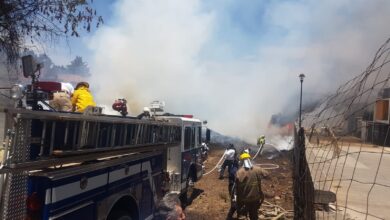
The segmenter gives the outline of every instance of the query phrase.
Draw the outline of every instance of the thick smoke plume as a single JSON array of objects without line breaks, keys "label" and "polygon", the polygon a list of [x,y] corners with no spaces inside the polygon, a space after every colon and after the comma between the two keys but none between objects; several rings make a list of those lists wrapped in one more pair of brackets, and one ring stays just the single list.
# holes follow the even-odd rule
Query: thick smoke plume
[{"label": "thick smoke plume", "polygon": [[[390,1],[383,0],[365,1],[340,0],[320,1],[313,0],[301,1],[272,1],[254,5],[250,3],[217,1],[213,3],[197,0],[179,0],[157,1],[153,0],[135,1],[117,1],[114,11],[116,15],[113,21],[101,28],[91,37],[89,46],[94,53],[93,60],[90,64],[92,76],[91,83],[98,103],[110,106],[115,98],[126,98],[130,106],[131,114],[136,115],[153,100],[165,100],[167,111],[180,114],[194,114],[196,117],[209,120],[208,126],[225,134],[240,137],[253,144],[258,134],[267,133],[267,126],[272,114],[290,112],[296,112],[299,106],[299,73],[305,73],[307,77],[304,82],[304,100],[315,100],[338,87],[342,82],[363,71],[378,47],[389,35],[388,24],[390,17]],[[257,6],[262,13],[249,18],[251,25],[247,30],[238,30],[237,27],[244,23],[249,13],[254,11]],[[256,32],[255,39],[242,37],[250,34]],[[240,43],[245,43],[246,47],[240,47]],[[235,26],[235,22],[243,22]]]}]

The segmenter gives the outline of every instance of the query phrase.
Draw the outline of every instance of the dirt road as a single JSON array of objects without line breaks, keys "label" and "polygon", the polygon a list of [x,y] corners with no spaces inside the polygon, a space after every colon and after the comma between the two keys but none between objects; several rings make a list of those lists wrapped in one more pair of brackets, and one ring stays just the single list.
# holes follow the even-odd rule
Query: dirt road
[{"label": "dirt road", "polygon": [[[277,158],[270,160],[259,156],[254,163],[258,163],[264,168],[275,168],[273,169],[268,169],[270,174],[262,183],[263,190],[266,198],[259,213],[260,219],[271,219],[277,215],[281,215],[280,219],[292,219],[292,213],[287,211],[293,209],[292,183],[291,172],[291,167],[288,153],[282,153]],[[218,179],[219,175],[217,169],[215,171],[205,176],[199,181],[195,185],[192,202],[186,208],[187,219],[192,220],[197,220],[226,219],[227,214],[230,207],[230,199],[228,191],[228,184],[227,171],[225,171],[225,178],[222,180]],[[212,145],[208,160],[205,162],[206,172],[212,169],[217,163],[224,151],[225,150]],[[280,214],[284,212],[286,214]]]}]

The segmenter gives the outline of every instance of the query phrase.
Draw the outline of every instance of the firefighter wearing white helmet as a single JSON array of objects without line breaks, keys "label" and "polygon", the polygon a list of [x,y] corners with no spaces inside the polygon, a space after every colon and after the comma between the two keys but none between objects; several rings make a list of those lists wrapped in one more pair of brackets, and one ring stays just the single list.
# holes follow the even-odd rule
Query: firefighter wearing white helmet
[{"label": "firefighter wearing white helmet", "polygon": [[266,171],[259,167],[252,165],[251,158],[248,152],[244,151],[240,156],[242,167],[237,171],[236,176],[236,181],[237,203],[237,210],[244,210],[243,213],[237,213],[245,216],[249,213],[250,220],[258,220],[258,211],[264,199],[264,195],[262,191],[261,184],[261,179],[268,175]]},{"label": "firefighter wearing white helmet", "polygon": [[50,106],[57,111],[64,111],[68,112],[73,110],[72,109],[71,96],[74,91],[74,90],[73,86],[69,83],[63,83],[65,82],[61,83],[61,90],[59,91],[55,91],[53,94],[53,98],[49,103]]}]

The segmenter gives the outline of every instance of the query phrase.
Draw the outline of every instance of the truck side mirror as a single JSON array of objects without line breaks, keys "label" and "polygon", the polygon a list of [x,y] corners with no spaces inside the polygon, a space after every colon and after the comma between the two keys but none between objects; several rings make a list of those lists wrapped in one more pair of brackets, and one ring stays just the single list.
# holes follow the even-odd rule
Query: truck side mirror
[{"label": "truck side mirror", "polygon": [[23,56],[22,59],[23,74],[25,78],[29,78],[28,77],[33,75],[35,72],[37,66],[32,56],[33,55],[26,55],[28,56]]}]

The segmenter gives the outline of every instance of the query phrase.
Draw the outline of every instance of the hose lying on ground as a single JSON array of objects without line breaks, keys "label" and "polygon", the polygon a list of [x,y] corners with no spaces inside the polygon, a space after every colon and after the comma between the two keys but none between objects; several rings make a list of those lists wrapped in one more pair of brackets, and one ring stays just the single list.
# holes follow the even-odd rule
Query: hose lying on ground
[{"label": "hose lying on ground", "polygon": [[254,164],[262,168],[263,169],[267,170],[278,169],[279,167],[279,165],[271,163],[257,163],[259,164]]},{"label": "hose lying on ground", "polygon": [[[274,217],[272,217],[272,220],[277,220],[289,213],[293,213],[293,210],[286,210],[282,207],[278,205],[270,203],[271,202],[265,201],[264,202],[265,204],[261,206],[266,207],[273,208],[277,208],[281,211]],[[263,212],[267,211],[263,209],[262,209]]]},{"label": "hose lying on ground", "polygon": [[[279,165],[270,163],[266,163],[264,164],[258,163],[260,164],[255,164],[257,165],[261,167],[261,168],[266,170],[277,169],[279,168]],[[258,150],[255,155],[252,159],[252,161],[254,161],[256,157],[260,154],[261,154],[263,148],[265,144],[261,144],[263,145],[260,145]],[[270,143],[265,143],[271,145],[275,147],[274,145]],[[265,166],[267,167],[264,167]]]}]

